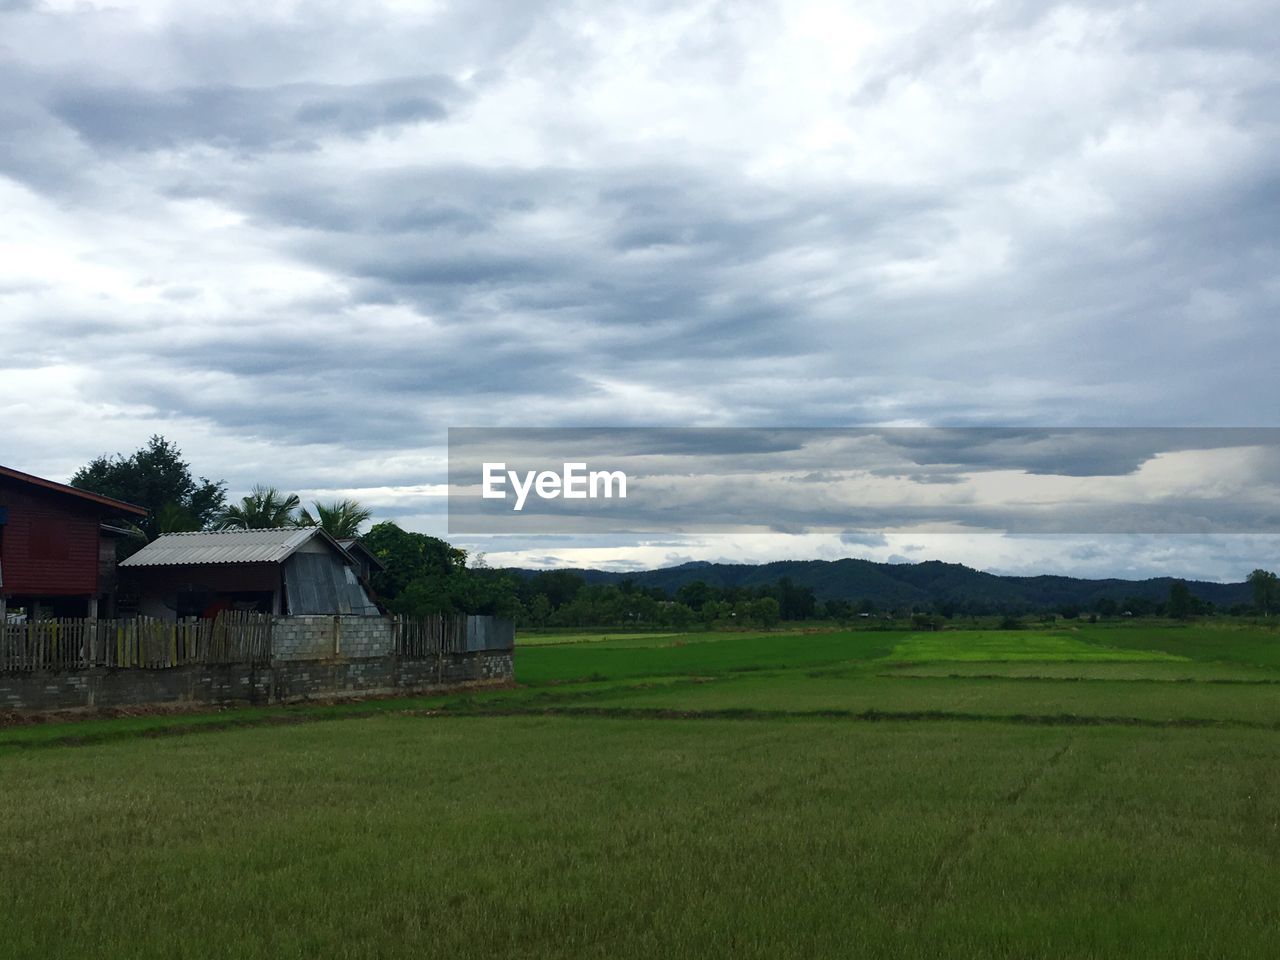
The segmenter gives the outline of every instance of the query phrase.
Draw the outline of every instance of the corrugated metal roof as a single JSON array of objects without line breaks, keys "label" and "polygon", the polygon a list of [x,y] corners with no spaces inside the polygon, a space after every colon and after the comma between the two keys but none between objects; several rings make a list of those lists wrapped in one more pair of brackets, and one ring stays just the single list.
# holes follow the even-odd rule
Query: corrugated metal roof
[{"label": "corrugated metal roof", "polygon": [[360,538],[343,538],[336,541],[339,545],[350,554],[354,555],[357,550],[362,553],[370,561],[371,565],[375,567],[379,570],[385,570],[385,565],[378,556],[365,546]]},{"label": "corrugated metal roof", "polygon": [[122,562],[120,567],[136,567],[176,565],[235,563],[281,563],[313,537],[320,536],[333,545],[345,557],[345,552],[318,527],[164,534]]}]

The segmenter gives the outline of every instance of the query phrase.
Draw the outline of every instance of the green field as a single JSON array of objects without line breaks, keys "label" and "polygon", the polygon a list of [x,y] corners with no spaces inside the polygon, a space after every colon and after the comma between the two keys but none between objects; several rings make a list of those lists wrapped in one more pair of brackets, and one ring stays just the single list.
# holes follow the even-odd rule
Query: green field
[{"label": "green field", "polygon": [[681,636],[675,633],[644,632],[636,633],[590,632],[575,631],[571,632],[543,632],[521,637],[521,644],[524,648],[539,646],[631,640],[641,643],[646,643]]},{"label": "green field", "polygon": [[39,957],[1273,957],[1280,910],[1280,634],[1259,628],[1143,626],[1061,630],[634,635],[531,645],[516,652],[521,688],[444,697],[0,727],[0,956]]},{"label": "green field", "polygon": [[891,654],[891,659],[907,662],[964,662],[971,661],[992,662],[1025,661],[1043,662],[1152,661],[1182,660],[1187,658],[1157,649],[1145,650],[1105,647],[1096,642],[1091,643],[1064,633],[1023,633],[1015,631],[939,631],[916,634],[896,644]]}]

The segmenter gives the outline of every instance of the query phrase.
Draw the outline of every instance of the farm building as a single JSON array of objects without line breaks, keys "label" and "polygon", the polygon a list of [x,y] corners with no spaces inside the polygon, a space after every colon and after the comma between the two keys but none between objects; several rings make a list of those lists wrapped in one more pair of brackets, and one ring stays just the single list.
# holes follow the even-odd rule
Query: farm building
[{"label": "farm building", "polygon": [[35,617],[92,617],[109,614],[114,597],[115,545],[117,537],[130,535],[127,529],[104,522],[119,517],[141,519],[148,512],[142,507],[0,466],[0,610],[21,610]]},{"label": "farm building", "polygon": [[361,582],[356,559],[319,527],[166,534],[160,537],[120,564],[122,592],[137,598],[139,614],[169,620],[186,617],[213,617],[221,610],[250,610],[295,616],[337,614],[375,615],[380,612]]},{"label": "farm building", "polygon": [[359,538],[338,539],[339,545],[350,554],[356,563],[358,576],[367,579],[373,572],[385,570],[385,565]]}]

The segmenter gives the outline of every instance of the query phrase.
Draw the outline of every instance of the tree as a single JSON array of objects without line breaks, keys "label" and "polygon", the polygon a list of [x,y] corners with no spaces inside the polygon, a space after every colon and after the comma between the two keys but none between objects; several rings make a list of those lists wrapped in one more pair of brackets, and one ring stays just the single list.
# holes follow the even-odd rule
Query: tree
[{"label": "tree", "polygon": [[1177,580],[1171,584],[1167,610],[1169,616],[1176,619],[1190,619],[1194,612],[1195,606],[1195,601],[1185,581]]},{"label": "tree", "polygon": [[200,530],[200,526],[187,510],[174,503],[167,503],[155,512],[151,518],[157,535],[172,533],[193,532]]},{"label": "tree", "polygon": [[754,621],[767,628],[771,628],[778,623],[780,616],[780,606],[777,600],[772,597],[765,597],[751,602],[748,607],[748,616]]},{"label": "tree", "polygon": [[385,569],[374,573],[371,578],[374,586],[380,596],[390,599],[398,597],[412,582],[423,579],[436,581],[434,585],[417,590],[419,599],[432,589],[439,593],[443,588],[441,581],[465,569],[467,553],[438,538],[404,530],[393,522],[386,521],[374,525],[362,539],[363,544],[384,564]]},{"label": "tree", "polygon": [[798,620],[812,618],[816,611],[816,600],[813,587],[795,585],[789,576],[783,576],[769,592],[778,600],[782,620]]},{"label": "tree", "polygon": [[227,530],[275,529],[296,525],[296,512],[301,501],[296,494],[283,495],[273,487],[255,485],[250,494],[242,499],[240,503],[227,506],[218,516],[213,525],[216,530]]},{"label": "tree", "polygon": [[539,593],[528,606],[527,610],[529,623],[534,626],[545,626],[552,613],[551,603],[545,594]]},{"label": "tree", "polygon": [[701,580],[696,580],[681,585],[676,592],[676,599],[697,612],[709,600],[714,599],[714,590],[705,582]]},{"label": "tree", "polygon": [[546,596],[553,609],[557,609],[573,601],[585,585],[585,580],[579,575],[569,570],[552,570],[540,572],[532,577],[522,586],[529,598],[541,593]]},{"label": "tree", "polygon": [[360,527],[372,517],[372,511],[351,499],[327,503],[313,502],[314,516],[307,508],[302,508],[298,515],[297,522],[299,526],[318,526],[335,539],[346,539],[355,538],[360,535]]},{"label": "tree", "polygon": [[1264,616],[1269,616],[1270,612],[1275,605],[1280,594],[1280,586],[1278,586],[1276,573],[1259,568],[1251,572],[1246,580],[1252,587],[1255,608]]},{"label": "tree", "polygon": [[214,521],[225,506],[225,482],[193,477],[177,446],[159,435],[153,435],[145,446],[126,457],[119,453],[97,457],[75,473],[70,480],[72,486],[139,505],[149,510],[149,516],[137,524],[149,540],[162,533],[204,529]]}]

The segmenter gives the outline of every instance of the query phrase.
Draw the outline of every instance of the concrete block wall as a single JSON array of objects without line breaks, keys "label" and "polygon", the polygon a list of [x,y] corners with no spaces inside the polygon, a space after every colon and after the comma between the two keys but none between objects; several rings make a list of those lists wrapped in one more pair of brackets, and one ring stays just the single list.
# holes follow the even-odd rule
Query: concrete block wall
[{"label": "concrete block wall", "polygon": [[67,671],[0,674],[0,712],[31,712],[90,707],[112,707],[170,703],[198,703],[219,705],[279,703],[316,698],[422,692],[444,689],[466,683],[499,683],[513,680],[513,655],[510,650],[445,654],[412,660],[389,656],[345,658],[275,660],[269,667],[246,664],[192,664],[166,669],[116,668],[98,667]]},{"label": "concrete block wall", "polygon": [[510,681],[514,677],[513,650],[441,653],[409,660],[395,655],[395,628],[392,618],[356,616],[276,617],[272,630],[273,659],[270,664],[191,664],[165,669],[91,667],[55,672],[0,674],[0,711],[30,712],[94,706],[105,707],[168,703],[274,703],[309,698],[425,691],[466,683]]},{"label": "concrete block wall", "polygon": [[335,628],[338,632],[338,655],[352,659],[383,657],[389,657],[394,651],[394,627],[390,618],[378,617],[343,616],[334,619]]},{"label": "concrete block wall", "polygon": [[273,619],[271,636],[273,660],[280,661],[322,659],[331,658],[335,655],[334,644],[333,616],[307,616],[303,617],[278,617]]},{"label": "concrete block wall", "polygon": [[278,661],[319,660],[338,658],[357,659],[389,656],[393,653],[394,627],[390,618],[378,616],[297,616],[275,618],[272,627],[273,658]]},{"label": "concrete block wall", "polygon": [[446,654],[442,656],[410,660],[402,659],[397,662],[396,687],[405,690],[424,690],[436,687],[483,681],[504,681],[513,679],[514,673],[513,654],[510,650]]},{"label": "concrete block wall", "polygon": [[243,664],[192,664],[162,670],[98,667],[64,672],[42,672],[0,675],[0,711],[28,712],[89,707],[113,707],[168,703],[269,703],[272,671]]}]

